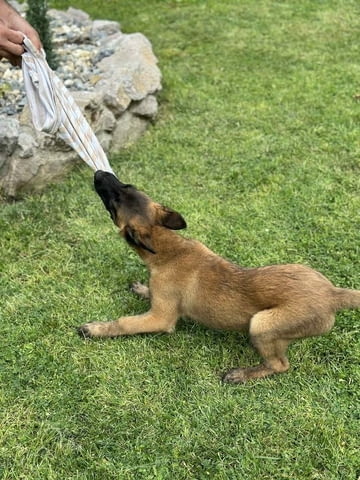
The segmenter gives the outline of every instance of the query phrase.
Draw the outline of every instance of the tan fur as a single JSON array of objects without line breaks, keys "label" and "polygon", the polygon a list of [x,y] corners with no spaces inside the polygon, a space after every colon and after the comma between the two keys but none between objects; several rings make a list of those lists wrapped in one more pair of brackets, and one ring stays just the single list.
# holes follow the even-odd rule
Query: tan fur
[{"label": "tan fur", "polygon": [[[321,274],[305,266],[295,264],[270,266],[255,268],[241,268],[218,256],[198,241],[184,238],[162,224],[165,216],[180,215],[152,201],[142,193],[135,190],[145,202],[143,216],[137,212],[133,218],[127,208],[125,216],[122,204],[116,207],[115,223],[119,226],[121,235],[131,237],[130,242],[146,265],[150,273],[149,288],[139,283],[132,286],[135,292],[151,301],[150,311],[142,315],[123,317],[111,322],[93,322],[79,328],[83,335],[91,337],[111,337],[149,332],[173,332],[179,317],[188,317],[197,322],[212,328],[246,332],[263,360],[259,366],[232,369],[223,376],[224,381],[237,383],[286,371],[289,367],[286,353],[288,345],[295,340],[328,332],[334,324],[335,312],[340,308],[360,308],[360,291],[337,288]],[[103,176],[101,181],[106,184]]]}]

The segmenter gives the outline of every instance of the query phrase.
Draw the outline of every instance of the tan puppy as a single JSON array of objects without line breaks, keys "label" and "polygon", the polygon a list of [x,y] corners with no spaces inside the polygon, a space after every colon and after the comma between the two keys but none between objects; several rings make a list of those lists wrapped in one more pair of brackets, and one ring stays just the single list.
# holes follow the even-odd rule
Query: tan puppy
[{"label": "tan puppy", "polygon": [[336,310],[360,307],[360,291],[337,288],[321,274],[307,267],[298,264],[248,268],[239,267],[218,256],[198,241],[183,238],[172,230],[186,228],[186,223],[180,214],[155,202],[132,186],[123,184],[112,174],[99,171],[95,174],[95,187],[115,223],[119,227],[121,236],[134,248],[145,263],[150,273],[149,287],[136,283],[133,291],[151,300],[151,309],[145,314],[125,317],[109,322],[97,322],[85,324],[79,328],[79,332],[86,337],[111,337],[148,332],[173,332],[179,317],[189,317],[198,322],[212,328],[240,331],[248,333],[253,344],[264,361],[259,366],[233,369],[224,375],[223,381],[236,383],[287,371],[289,367],[286,351],[289,344],[296,339],[323,334],[333,327]]}]

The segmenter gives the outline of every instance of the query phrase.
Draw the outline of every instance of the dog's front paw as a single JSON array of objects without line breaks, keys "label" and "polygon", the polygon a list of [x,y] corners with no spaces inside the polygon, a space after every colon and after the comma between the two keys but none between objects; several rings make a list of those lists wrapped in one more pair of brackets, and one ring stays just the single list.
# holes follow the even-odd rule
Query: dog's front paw
[{"label": "dog's front paw", "polygon": [[83,338],[99,337],[104,336],[104,323],[100,322],[91,322],[93,323],[89,323],[81,325],[77,330],[79,335]]},{"label": "dog's front paw", "polygon": [[136,282],[131,285],[131,291],[143,298],[148,299],[150,296],[149,288],[145,285],[139,282]]},{"label": "dog's front paw", "polygon": [[222,381],[225,383],[245,383],[249,378],[246,368],[233,368],[226,372],[225,373],[222,377]]}]

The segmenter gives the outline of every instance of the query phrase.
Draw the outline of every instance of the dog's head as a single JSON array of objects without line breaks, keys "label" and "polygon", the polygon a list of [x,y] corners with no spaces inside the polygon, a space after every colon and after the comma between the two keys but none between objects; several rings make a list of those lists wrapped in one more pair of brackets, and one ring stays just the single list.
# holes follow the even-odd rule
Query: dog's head
[{"label": "dog's head", "polygon": [[112,173],[100,171],[95,172],[94,181],[95,190],[101,198],[113,221],[129,244],[146,250],[156,254],[152,242],[152,227],[159,226],[173,230],[186,228],[186,222],[180,214],[169,208],[154,202],[145,194],[137,190],[134,186],[120,182]]}]

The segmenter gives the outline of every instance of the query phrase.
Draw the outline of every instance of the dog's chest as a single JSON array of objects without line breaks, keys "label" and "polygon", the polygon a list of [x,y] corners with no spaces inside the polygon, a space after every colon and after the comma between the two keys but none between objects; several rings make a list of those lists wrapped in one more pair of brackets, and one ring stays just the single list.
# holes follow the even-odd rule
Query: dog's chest
[{"label": "dog's chest", "polygon": [[210,328],[234,330],[238,330],[243,331],[248,329],[249,322],[252,315],[246,307],[238,292],[229,290],[214,282],[210,284],[199,279],[197,275],[193,274],[182,291],[181,298],[181,315],[189,318]]}]

